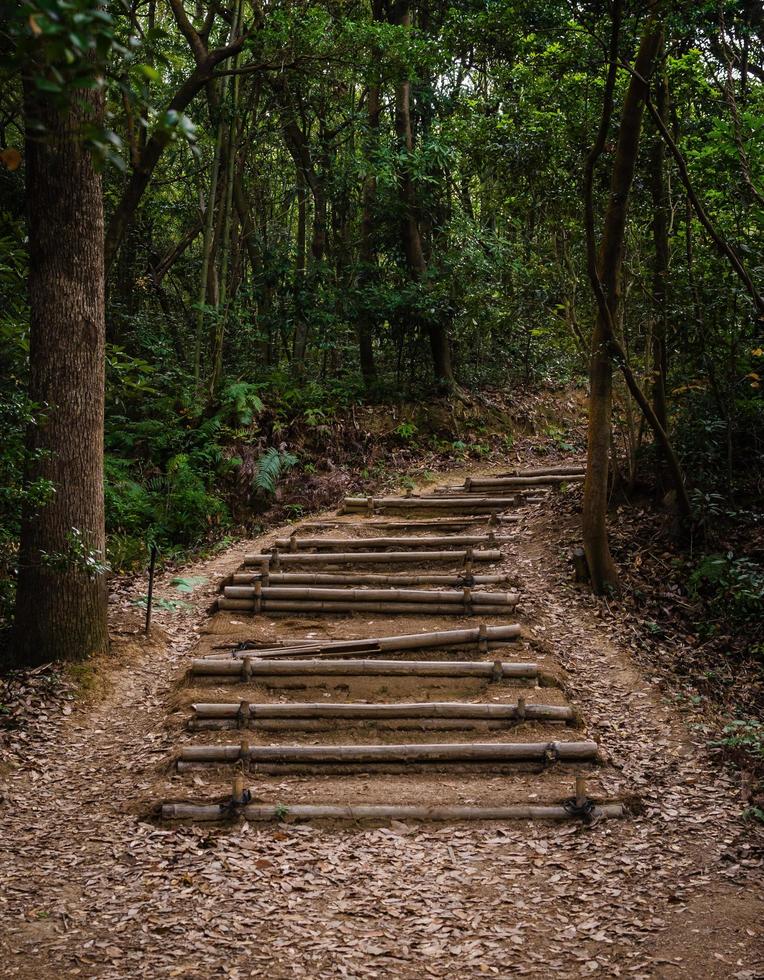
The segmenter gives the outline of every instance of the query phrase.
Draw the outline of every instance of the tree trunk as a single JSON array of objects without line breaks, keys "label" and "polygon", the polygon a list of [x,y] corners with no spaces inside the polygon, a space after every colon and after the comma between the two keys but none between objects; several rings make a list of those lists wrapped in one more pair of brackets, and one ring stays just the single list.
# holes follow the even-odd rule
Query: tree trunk
[{"label": "tree trunk", "polygon": [[[376,177],[372,170],[371,151],[377,146],[381,104],[379,86],[374,85],[369,88],[368,99],[368,123],[369,129],[367,159],[367,165],[370,169],[364,181],[362,192],[363,209],[361,222],[360,261],[359,285],[363,293],[367,291],[374,281],[377,261],[377,254],[375,244],[373,210],[377,186]],[[360,302],[361,306],[358,317],[358,337],[360,368],[366,387],[372,385],[376,379],[376,371],[373,352],[372,335],[375,322],[368,296],[363,295]]]},{"label": "tree trunk", "polygon": [[295,322],[292,349],[292,358],[298,372],[302,372],[307,346],[307,323],[305,317],[306,259],[307,187],[303,171],[297,162],[296,167],[297,206],[297,220],[294,285],[295,309]]},{"label": "tree trunk", "polygon": [[604,303],[599,302],[591,344],[587,469],[583,505],[583,542],[594,590],[599,593],[617,585],[617,572],[610,553],[607,534],[608,476],[611,434],[612,392],[612,346],[615,339],[613,332],[621,299],[624,244],[629,198],[639,146],[644,107],[648,90],[644,80],[649,78],[661,35],[660,27],[651,15],[641,42],[622,108],[618,138],[612,169],[610,192],[604,221],[603,234],[595,270],[590,269],[595,292]]},{"label": "tree trunk", "polygon": [[[667,357],[667,289],[669,277],[669,251],[668,230],[669,226],[668,191],[665,169],[665,144],[658,134],[653,147],[651,161],[651,188],[654,214],[653,221],[654,264],[652,289],[654,318],[652,337],[652,401],[655,414],[664,430],[668,432],[668,421],[666,395]],[[655,107],[665,121],[668,110],[668,91],[665,74],[659,80]]]},{"label": "tree trunk", "polygon": [[[103,467],[105,303],[104,298],[104,228],[101,179],[81,135],[84,126],[99,123],[103,110],[102,93],[83,89],[65,112],[60,110],[47,95],[28,87],[25,93],[27,192],[29,227],[30,359],[30,398],[41,407],[42,417],[29,429],[27,481],[49,480],[55,492],[38,513],[29,508],[24,513],[20,540],[19,573],[12,651],[16,665],[30,666],[52,660],[81,660],[107,649],[107,592],[104,571],[88,567],[88,558],[104,562],[105,547]],[[45,127],[42,140],[35,124]]]},{"label": "tree trunk", "polygon": [[[410,164],[414,146],[411,118],[411,83],[407,77],[395,86],[395,126],[401,158],[400,191],[403,208],[402,235],[404,249],[410,274],[415,281],[420,282],[426,278],[427,266],[419,225],[417,211],[416,190]],[[447,388],[453,388],[455,383],[452,369],[450,347],[447,331],[442,323],[430,323],[427,327],[436,381]],[[411,24],[410,6],[406,0],[393,6],[390,22],[407,30]]]}]

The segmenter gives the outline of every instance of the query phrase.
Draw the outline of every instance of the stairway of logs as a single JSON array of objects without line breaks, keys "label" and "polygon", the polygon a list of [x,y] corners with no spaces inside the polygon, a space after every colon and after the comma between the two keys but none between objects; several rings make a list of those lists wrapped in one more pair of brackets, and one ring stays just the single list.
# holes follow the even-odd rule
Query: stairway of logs
[{"label": "stairway of logs", "polygon": [[[589,821],[624,815],[620,803],[591,797],[586,786],[603,762],[597,742],[580,734],[585,722],[567,700],[556,673],[543,663],[519,661],[512,653],[524,636],[514,617],[523,597],[500,568],[502,549],[530,506],[543,506],[558,486],[582,479],[581,466],[509,472],[420,495],[347,498],[335,519],[303,520],[286,536],[274,537],[269,548],[251,556],[223,582],[205,652],[197,649],[180,693],[188,708],[185,736],[172,761],[173,781],[184,797],[161,804],[163,820],[450,820],[575,819]],[[353,636],[360,617],[374,629],[374,636]],[[428,619],[447,620],[448,628],[428,629]],[[187,778],[192,780],[197,798],[188,799]],[[297,638],[293,634],[307,622],[310,632]],[[404,623],[409,629],[397,633],[389,624]]]}]

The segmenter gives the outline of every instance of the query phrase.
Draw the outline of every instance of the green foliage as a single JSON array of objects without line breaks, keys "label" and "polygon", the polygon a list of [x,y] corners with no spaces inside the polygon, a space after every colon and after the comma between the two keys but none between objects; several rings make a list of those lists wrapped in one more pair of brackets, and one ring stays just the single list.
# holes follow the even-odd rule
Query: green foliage
[{"label": "green foliage", "polygon": [[54,569],[76,569],[89,578],[95,578],[104,574],[110,570],[110,565],[104,559],[101,549],[96,549],[92,547],[87,538],[79,528],[72,528],[67,535],[65,548],[57,552],[41,552],[40,558],[41,564]]},{"label": "green foliage", "polygon": [[418,432],[418,426],[413,422],[404,420],[396,428],[394,432],[403,442],[410,442],[415,438]]},{"label": "green foliage", "polygon": [[688,579],[688,590],[691,597],[702,602],[710,621],[720,621],[737,629],[747,623],[760,623],[764,601],[764,567],[746,557],[737,557],[731,552],[724,554],[716,554],[705,556],[694,569]]},{"label": "green foliage", "polygon": [[282,474],[296,465],[298,461],[296,456],[283,450],[279,450],[273,447],[269,447],[258,460],[257,471],[253,481],[253,486],[255,490],[267,496],[274,495],[278,479]]},{"label": "green foliage", "polygon": [[724,738],[718,743],[728,749],[737,750],[742,749],[764,763],[764,722],[756,719],[738,719],[725,726],[723,730]]}]

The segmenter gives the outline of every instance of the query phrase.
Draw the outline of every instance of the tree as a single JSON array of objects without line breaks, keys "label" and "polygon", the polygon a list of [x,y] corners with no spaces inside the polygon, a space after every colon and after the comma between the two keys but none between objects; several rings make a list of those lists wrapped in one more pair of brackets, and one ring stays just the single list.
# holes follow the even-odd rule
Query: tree
[{"label": "tree", "polygon": [[[428,269],[420,229],[416,188],[412,166],[414,139],[411,115],[411,81],[407,74],[398,80],[395,89],[395,128],[401,162],[400,183],[400,201],[402,213],[401,229],[403,245],[410,274],[415,281],[425,288]],[[449,336],[442,321],[438,319],[434,321],[428,321],[427,328],[436,382],[447,388],[454,388],[454,381]],[[391,23],[405,30],[409,30],[411,26],[411,13],[409,0],[395,0],[390,7],[389,17]]]},{"label": "tree", "polygon": [[[12,652],[16,664],[28,666],[56,659],[79,660],[106,650],[108,644],[103,475],[104,369],[105,316],[104,291],[104,227],[101,178],[87,136],[100,130],[103,119],[103,91],[93,64],[90,79],[74,78],[66,91],[49,80],[67,69],[54,59],[58,49],[32,37],[24,74],[24,106],[29,249],[29,300],[31,309],[29,392],[40,413],[29,431],[26,482],[47,480],[52,494],[41,510],[25,512],[21,531],[18,582]],[[93,59],[98,45],[95,38],[80,55]],[[31,31],[43,28],[35,19]]]},{"label": "tree", "polygon": [[620,307],[625,236],[629,197],[636,164],[648,82],[662,34],[661,27],[654,14],[650,16],[642,37],[620,116],[618,135],[611,172],[610,190],[603,225],[602,239],[596,261],[593,256],[593,216],[591,212],[591,181],[594,165],[603,148],[609,125],[617,62],[619,13],[617,9],[612,30],[609,73],[600,132],[587,164],[587,227],[589,242],[589,270],[598,305],[591,341],[587,466],[582,517],[583,543],[593,587],[598,593],[617,584],[617,572],[610,553],[607,532],[608,478],[611,444],[612,387],[614,327]]}]

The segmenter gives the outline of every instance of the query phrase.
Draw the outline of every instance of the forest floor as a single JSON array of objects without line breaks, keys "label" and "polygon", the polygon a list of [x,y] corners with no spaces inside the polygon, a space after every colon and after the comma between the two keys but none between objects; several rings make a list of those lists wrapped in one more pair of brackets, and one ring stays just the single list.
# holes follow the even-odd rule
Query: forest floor
[{"label": "forest floor", "polygon": [[[564,693],[582,714],[585,736],[600,740],[607,762],[590,780],[592,795],[632,801],[629,818],[595,824],[295,825],[163,826],[151,817],[152,806],[162,800],[209,796],[204,779],[171,774],[168,763],[184,735],[181,723],[190,694],[180,684],[192,652],[256,632],[243,616],[207,612],[221,579],[274,534],[243,543],[182,573],[193,591],[179,594],[169,574],[160,579],[152,636],[142,639],[134,586],[114,592],[114,652],[89,670],[90,696],[35,708],[45,697],[31,692],[27,722],[0,744],[0,951],[3,977],[243,977],[566,977],[764,978],[764,834],[761,827],[741,819],[741,774],[708,748],[707,739],[680,713],[660,677],[635,659],[628,641],[630,612],[603,620],[600,603],[572,585],[564,544],[576,536],[574,520],[555,494],[510,529],[504,564],[521,588],[523,637],[508,659],[535,660],[562,678]],[[255,795],[272,801],[477,802],[543,799],[558,792],[564,777],[554,772],[535,777],[252,777]],[[353,618],[263,621],[278,633],[359,636],[458,626],[461,621]]]}]

